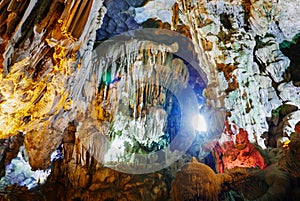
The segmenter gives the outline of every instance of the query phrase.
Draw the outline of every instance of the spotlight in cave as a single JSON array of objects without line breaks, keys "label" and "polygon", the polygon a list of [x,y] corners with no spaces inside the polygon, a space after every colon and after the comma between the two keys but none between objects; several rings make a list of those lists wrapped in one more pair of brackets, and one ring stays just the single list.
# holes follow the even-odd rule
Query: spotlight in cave
[{"label": "spotlight in cave", "polygon": [[[173,31],[154,29],[144,29],[135,31],[130,31],[111,38],[103,42],[96,48],[97,58],[94,66],[96,78],[98,84],[95,101],[91,105],[92,113],[86,115],[95,117],[99,128],[92,129],[86,134],[86,129],[80,137],[82,143],[89,151],[94,156],[106,166],[119,171],[129,173],[145,173],[157,171],[172,164],[186,152],[193,142],[199,128],[194,128],[191,123],[200,101],[203,105],[202,89],[205,85],[205,75],[200,69],[193,53],[188,47],[191,47],[189,39]],[[89,144],[90,138],[94,138],[93,145]]]},{"label": "spotlight in cave", "polygon": [[206,121],[205,123],[205,118],[200,114],[196,114],[193,118],[193,123],[192,121],[193,126],[197,131],[201,132],[205,132],[207,130]]}]

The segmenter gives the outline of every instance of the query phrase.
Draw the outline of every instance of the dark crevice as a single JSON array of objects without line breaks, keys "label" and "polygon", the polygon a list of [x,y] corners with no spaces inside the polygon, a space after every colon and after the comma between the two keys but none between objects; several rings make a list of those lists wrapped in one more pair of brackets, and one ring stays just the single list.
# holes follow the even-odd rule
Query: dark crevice
[{"label": "dark crevice", "polygon": [[250,28],[250,24],[249,22],[251,10],[252,3],[251,5],[251,0],[243,0],[242,3],[243,6],[245,11],[244,16],[244,25],[245,25],[244,27],[247,32]]},{"label": "dark crevice", "polygon": [[232,25],[230,20],[230,16],[228,14],[224,13],[220,15],[220,20],[222,24],[226,29],[230,30],[232,29]]},{"label": "dark crevice", "polygon": [[[253,55],[254,61],[259,67],[260,72],[264,74],[271,79],[272,83],[271,83],[273,88],[275,89],[276,94],[279,99],[280,97],[280,91],[278,90],[278,86],[282,83],[286,81],[287,80],[279,81],[281,82],[276,82],[270,73],[266,71],[267,66],[256,56],[256,51],[257,53],[258,49],[262,48],[268,45],[271,45],[271,41],[270,43],[269,41],[265,43],[261,41],[262,38],[258,36],[255,37],[256,44],[253,50]],[[270,65],[270,63],[267,63],[267,65]]]},{"label": "dark crevice", "polygon": [[47,14],[49,10],[50,4],[51,6],[52,1],[44,0],[40,0],[42,1],[37,1],[37,2],[34,7],[30,14],[22,25],[21,32],[21,36],[17,42],[15,46],[15,47],[20,48],[22,47],[24,42],[29,38],[31,39],[33,34],[33,29],[34,25],[35,25],[42,21]]},{"label": "dark crevice", "polygon": [[291,40],[293,41],[283,41],[280,45],[280,49],[282,53],[290,59],[290,67],[286,70],[285,75],[286,82],[287,81],[292,81],[293,85],[299,87],[300,87],[300,51],[299,53],[300,45],[300,34],[298,34]]}]

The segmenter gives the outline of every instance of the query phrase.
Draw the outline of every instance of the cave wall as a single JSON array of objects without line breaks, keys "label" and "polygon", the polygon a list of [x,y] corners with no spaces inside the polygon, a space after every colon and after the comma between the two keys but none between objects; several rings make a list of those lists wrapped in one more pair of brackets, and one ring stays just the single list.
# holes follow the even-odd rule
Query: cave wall
[{"label": "cave wall", "polygon": [[1,138],[4,138],[15,135],[19,132],[26,133],[24,145],[25,144],[31,165],[35,169],[48,167],[50,163],[49,156],[61,142],[62,131],[61,128],[65,128],[68,122],[56,121],[58,115],[68,110],[68,105],[73,101],[68,98],[72,84],[80,69],[79,60],[85,57],[92,50],[93,44],[89,41],[95,41],[95,32],[100,26],[104,11],[101,9],[102,5],[102,1],[55,1],[51,2],[43,1],[1,1],[1,8],[1,56],[1,96]]},{"label": "cave wall", "polygon": [[[163,46],[151,43],[142,44],[132,43],[128,53],[124,52],[101,63],[93,50],[97,31],[103,20],[106,27],[112,20],[115,25],[111,31],[97,37],[101,40],[124,31],[140,28],[134,20],[130,8],[134,3],[128,0],[124,8],[100,1],[51,1],[1,1],[0,6],[0,54],[1,83],[0,92],[1,115],[0,120],[1,128],[0,137],[10,139],[3,140],[1,165],[6,164],[15,156],[22,141],[21,133],[25,134],[24,142],[31,167],[35,169],[45,169],[50,166],[50,154],[58,148],[62,151],[64,157],[56,160],[52,164],[52,173],[42,190],[51,200],[94,200],[101,196],[103,200],[140,200],[146,197],[150,200],[161,200],[169,196],[170,182],[178,169],[186,161],[180,160],[161,172],[144,175],[130,175],[118,172],[102,166],[101,161],[109,148],[95,134],[104,133],[111,129],[113,120],[120,118],[119,125],[115,126],[114,140],[118,140],[123,136],[139,153],[152,148],[150,143],[142,140],[152,132],[136,130],[137,147],[133,140],[128,138],[129,132],[125,127],[132,122],[138,122],[142,127],[147,124],[142,120],[145,115],[143,104],[147,103],[149,107],[159,104],[154,113],[165,114],[170,100],[165,89],[149,86],[144,88],[139,85],[134,91],[124,87],[127,82],[135,82],[135,76],[143,80],[148,69],[139,70],[141,75],[130,74],[143,61],[151,70],[154,65],[167,66],[161,71],[152,74],[168,83],[171,79],[181,86],[188,85],[188,79],[192,79],[193,75],[183,61],[170,55],[178,48],[176,42]],[[196,52],[199,72],[207,76],[208,82],[203,94],[206,99],[206,108],[213,108],[217,111],[227,111],[229,122],[247,130],[251,141],[257,143],[262,147],[270,146],[274,148],[282,145],[282,137],[289,137],[300,117],[299,106],[299,87],[290,68],[291,59],[282,46],[283,42],[290,41],[297,43],[295,36],[299,33],[297,14],[300,6],[299,1],[190,1],[178,0],[173,7],[173,15],[171,25],[158,20],[153,20],[159,28],[164,28],[183,33],[185,37],[191,39],[195,50],[187,50],[192,53]],[[125,19],[117,26],[115,21],[123,16],[114,17],[111,12],[108,19],[103,18],[110,6],[121,12],[125,12]],[[122,116],[116,106],[127,95],[135,100],[121,102],[131,109],[132,114]],[[103,75],[116,78],[111,85],[103,84]],[[211,130],[221,131],[213,127],[223,127],[223,122],[209,124]],[[15,150],[12,156],[6,156],[8,144]],[[145,94],[150,97],[157,95],[156,100],[144,101]],[[159,144],[161,135],[151,137],[155,143]],[[106,65],[118,61],[118,66],[113,67]],[[135,3],[138,8],[146,3]],[[299,175],[295,175],[293,182],[297,181]],[[12,194],[21,189],[11,189]],[[293,64],[293,69],[297,71],[297,64]],[[290,152],[285,153],[293,160]],[[151,52],[151,48],[161,50]],[[173,89],[177,87],[171,85],[167,87]],[[210,114],[213,118],[220,114]],[[164,119],[162,114],[157,121]],[[143,53],[143,48],[150,51]],[[113,48],[109,55],[115,53]],[[270,136],[279,134],[278,138]],[[153,36],[166,37],[158,34]],[[176,124],[171,129],[176,130]],[[155,81],[147,80],[150,84]],[[121,75],[127,79],[120,79]],[[287,170],[291,175],[292,170]],[[183,135],[181,140],[186,139]]]},{"label": "cave wall", "polygon": [[[266,119],[272,115],[272,111],[276,109],[284,103],[290,102],[292,105],[299,106],[298,92],[299,88],[295,86],[287,79],[285,79],[285,73],[290,64],[290,59],[281,52],[280,45],[284,40],[293,41],[293,37],[299,32],[299,29],[296,11],[299,7],[298,1],[281,2],[283,1],[270,1],[179,1],[178,5],[182,13],[179,17],[183,23],[188,25],[193,39],[194,45],[199,57],[201,67],[204,68],[209,80],[208,86],[204,92],[207,99],[207,104],[215,107],[224,108],[231,112],[230,121],[235,123],[248,131],[250,140],[259,144],[260,146],[265,147],[263,138],[260,136],[265,132],[267,132],[269,127]],[[288,122],[286,118],[285,127],[293,128],[295,122]],[[287,128],[287,136],[292,130]],[[298,111],[292,114],[297,115]]]}]

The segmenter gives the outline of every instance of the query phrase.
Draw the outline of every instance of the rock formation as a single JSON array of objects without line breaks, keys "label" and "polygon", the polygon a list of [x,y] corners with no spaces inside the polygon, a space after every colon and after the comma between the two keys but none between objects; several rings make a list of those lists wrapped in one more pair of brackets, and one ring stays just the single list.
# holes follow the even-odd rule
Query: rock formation
[{"label": "rock formation", "polygon": [[291,41],[293,37],[289,34],[298,34],[297,29],[291,30],[283,20],[287,20],[287,12],[292,16],[289,19],[291,24],[297,23],[295,19],[294,10],[298,8],[297,3],[293,2],[285,3],[281,2],[245,1],[215,1],[205,2],[182,1],[178,4],[182,14],[178,17],[189,26],[200,64],[207,74],[209,81],[206,91],[207,104],[217,107],[223,107],[229,110],[234,111],[229,119],[248,131],[250,140],[259,144],[264,148],[263,139],[259,136],[269,129],[265,118],[270,116],[272,111],[278,107],[284,102],[291,100],[295,106],[299,105],[299,100],[294,100],[291,96],[296,97],[295,94],[285,98],[280,92],[285,93],[289,90],[280,90],[280,85],[289,84],[284,82],[284,73],[289,66],[290,60],[280,52],[280,43],[285,40]]},{"label": "rock formation", "polygon": [[[298,16],[300,9],[299,0],[284,1],[240,0],[199,1],[187,0],[97,0],[57,0],[53,1],[41,0],[1,0],[0,5],[0,138],[0,200],[175,200],[296,200],[299,196],[299,127],[300,111],[299,56],[298,52],[300,27]],[[206,118],[208,131],[199,133],[191,123],[199,112]],[[35,177],[18,171],[23,169],[15,164],[25,164],[35,172]],[[192,156],[197,157],[200,162],[189,162]],[[14,177],[25,177],[22,182]],[[43,169],[43,176],[38,174]]]},{"label": "rock formation", "polygon": [[172,183],[171,199],[172,201],[193,200],[198,200],[217,201],[221,189],[220,182],[216,175],[211,168],[203,164],[197,162],[197,159],[193,158],[191,162],[183,166],[176,176]]}]

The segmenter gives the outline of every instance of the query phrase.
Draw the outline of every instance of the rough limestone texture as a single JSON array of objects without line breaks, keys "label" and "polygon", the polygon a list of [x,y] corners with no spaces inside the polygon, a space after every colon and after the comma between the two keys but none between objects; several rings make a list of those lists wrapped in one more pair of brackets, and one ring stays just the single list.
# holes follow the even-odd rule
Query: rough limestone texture
[{"label": "rough limestone texture", "polygon": [[0,64],[1,73],[0,78],[2,84],[0,88],[1,100],[1,114],[0,121],[3,126],[0,133],[1,138],[15,135],[19,132],[26,133],[24,143],[29,157],[30,163],[34,169],[47,168],[50,164],[50,154],[56,149],[60,142],[62,133],[60,127],[65,128],[68,122],[56,121],[57,115],[67,110],[72,100],[68,99],[70,89],[75,76],[78,72],[79,58],[84,58],[86,54],[92,50],[92,45],[89,41],[95,40],[95,31],[100,26],[101,16],[98,19],[98,13],[101,13],[102,1],[77,2],[71,1],[40,2],[32,1],[4,1],[0,3],[1,11],[1,27],[0,40],[1,46],[0,50],[2,58]]},{"label": "rough limestone texture", "polygon": [[14,136],[7,139],[1,139],[0,144],[1,142],[0,151],[0,171],[1,169],[0,175],[1,177],[5,175],[5,167],[9,164],[11,160],[17,156],[19,151],[19,148],[22,144],[24,140],[24,136],[20,133],[19,134]]},{"label": "rough limestone texture", "polygon": [[[0,197],[0,200],[33,200],[37,201],[46,199],[51,201],[58,200],[65,200],[70,201],[78,199],[90,201],[97,200],[101,201],[112,200],[141,200],[145,199],[158,201],[168,197],[168,186],[166,185],[165,178],[162,173],[156,173],[145,175],[139,175],[123,174],[106,167],[98,165],[94,158],[86,158],[89,164],[85,163],[82,166],[79,162],[71,161],[68,163],[60,160],[53,163],[52,173],[48,178],[46,183],[41,187],[29,190],[25,186],[21,187],[17,185],[10,186],[5,189],[6,195],[5,197]],[[17,177],[22,179],[22,174]]]},{"label": "rough limestone texture", "polygon": [[91,201],[96,200],[102,201],[111,200],[150,200],[162,200],[167,197],[168,187],[166,183],[166,178],[163,174],[159,172],[141,175],[137,174],[126,174],[111,169],[98,162],[96,158],[89,153],[78,138],[74,138],[76,130],[74,125],[70,124],[68,128],[65,131],[65,136],[63,146],[64,159],[59,159],[54,162],[52,167],[52,171],[45,185],[42,187],[42,191],[48,200],[63,200],[70,201],[78,199],[79,200]]},{"label": "rough limestone texture", "polygon": [[219,173],[223,173],[225,171],[232,169],[236,167],[253,168],[257,168],[264,169],[267,165],[264,158],[259,151],[254,145],[249,142],[248,135],[247,131],[241,128],[237,129],[236,133],[233,133],[231,129],[229,128],[223,132],[220,140],[218,141],[213,149],[216,163],[216,168]]},{"label": "rough limestone texture", "polygon": [[204,164],[199,163],[194,159],[182,167],[177,173],[175,178],[172,183],[171,190],[171,201],[177,201],[200,200],[256,200],[260,201],[275,200],[298,200],[299,192],[299,185],[296,183],[299,178],[299,174],[297,170],[299,167],[299,141],[300,123],[297,124],[296,132],[292,135],[292,139],[288,146],[282,152],[274,149],[266,157],[271,160],[272,158],[273,164],[262,170],[251,168],[235,168],[227,171],[223,174],[215,174],[211,168]]},{"label": "rough limestone texture", "polygon": [[195,48],[198,54],[200,65],[207,74],[209,81],[208,86],[204,93],[207,99],[207,104],[215,107],[229,109],[232,113],[230,120],[248,131],[250,140],[265,148],[262,137],[260,137],[263,132],[268,131],[268,125],[265,118],[271,116],[271,112],[281,105],[284,101],[292,100],[293,104],[299,106],[299,101],[297,94],[298,87],[295,87],[290,84],[285,82],[284,74],[290,63],[289,58],[283,55],[279,48],[279,44],[284,40],[291,41],[295,35],[299,33],[299,29],[296,11],[299,6],[299,1],[280,2],[270,1],[187,1],[183,0],[178,2],[179,8],[182,14],[179,17],[183,23],[189,26]]},{"label": "rough limestone texture", "polygon": [[[63,159],[57,159],[52,165],[52,173],[47,183],[30,198],[30,192],[24,195],[26,187],[11,186],[6,189],[8,193],[3,199],[16,200],[44,200],[44,194],[50,200],[164,200],[169,198],[171,172],[158,172],[145,175],[130,175],[111,170],[96,160],[111,158],[128,161],[132,158],[108,153],[109,146],[101,140],[110,138],[117,148],[123,148],[132,153],[145,153],[165,147],[176,131],[180,117],[179,112],[172,108],[175,102],[164,88],[155,86],[157,80],[164,80],[170,89],[186,86],[191,76],[188,67],[183,61],[170,55],[179,47],[175,37],[169,45],[147,43],[140,52],[140,43],[134,43],[129,49],[121,48],[121,54],[102,55],[102,64],[97,59],[97,55],[93,52],[96,30],[100,27],[105,13],[114,14],[102,6],[103,1],[84,1],[68,0],[64,1],[4,0],[0,2],[0,123],[2,127],[0,131],[1,145],[1,165],[2,169],[14,156],[23,139],[11,136],[25,135],[24,143],[32,169],[47,169],[50,165],[50,154],[57,149],[63,152]],[[192,39],[201,71],[207,75],[208,84],[204,94],[207,100],[205,109],[211,111],[211,119],[220,116],[216,125],[211,124],[210,130],[215,130],[213,138],[217,137],[221,116],[214,111],[230,111],[229,121],[246,130],[250,141],[264,147],[272,147],[266,160],[273,164],[263,170],[253,169],[232,169],[226,174],[217,175],[206,166],[196,163],[189,164],[178,173],[179,178],[174,180],[175,184],[186,184],[180,189],[176,189],[176,185],[172,186],[172,200],[189,200],[203,196],[207,199],[216,200],[226,200],[231,197],[261,200],[290,200],[299,198],[299,131],[297,122],[300,118],[299,85],[290,67],[292,59],[283,54],[282,43],[288,41],[298,44],[295,39],[300,30],[298,16],[300,4],[299,0],[283,1],[244,0],[198,1],[180,0],[167,2],[158,0],[150,1],[148,5],[164,9],[158,10],[152,9],[147,11],[165,21],[172,21],[172,25],[156,22],[159,28],[171,28]],[[134,10],[142,23],[145,12],[142,7],[145,1],[128,1],[110,7],[116,10],[132,12],[132,6],[141,7]],[[110,21],[105,21],[106,25],[114,31],[118,28],[122,31],[134,24],[131,13],[123,18],[119,16]],[[165,128],[164,124],[167,114],[175,114],[170,127],[170,135],[162,139]],[[178,146],[185,146],[188,137],[181,136]],[[237,147],[243,150],[244,144],[239,141],[235,141]],[[249,155],[249,144],[247,140],[248,149],[237,153]],[[286,103],[295,106],[290,110],[283,107]],[[181,165],[174,164],[173,171],[178,170]],[[153,84],[144,85],[140,80],[145,80]],[[133,131],[128,128],[133,122],[135,126]],[[133,138],[127,139],[131,132],[135,134]],[[166,68],[155,69],[156,64]],[[117,27],[115,20],[121,20]],[[151,72],[153,76],[147,77]]]}]

